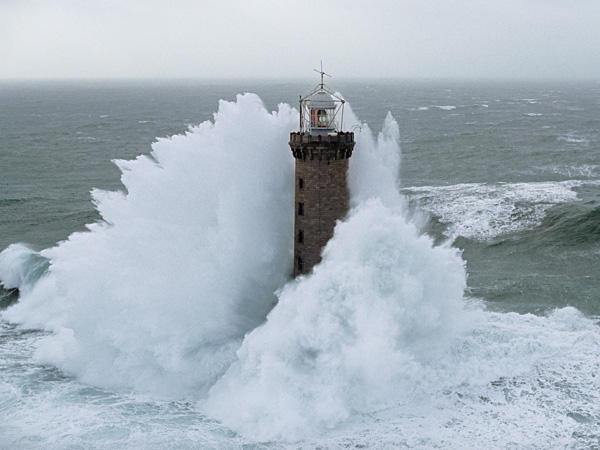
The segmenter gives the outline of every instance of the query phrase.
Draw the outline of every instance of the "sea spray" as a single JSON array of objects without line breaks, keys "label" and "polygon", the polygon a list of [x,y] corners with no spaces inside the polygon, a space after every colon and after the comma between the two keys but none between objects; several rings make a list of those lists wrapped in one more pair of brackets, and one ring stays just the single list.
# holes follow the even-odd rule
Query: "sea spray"
[{"label": "sea spray", "polygon": [[326,247],[322,263],[315,267],[313,274],[286,285],[279,295],[279,303],[267,318],[267,322],[247,336],[238,354],[239,359],[211,390],[206,407],[208,412],[242,433],[260,440],[296,440],[312,436],[335,426],[352,415],[394,406],[411,393],[428,370],[428,366],[446,350],[459,330],[465,277],[461,259],[456,250],[448,247],[433,247],[430,237],[419,235],[415,226],[374,198],[356,207],[347,222],[338,224],[333,238]]},{"label": "sea spray", "polygon": [[279,295],[278,305],[269,315],[265,324],[248,335],[238,353],[238,359],[210,391],[206,410],[233,428],[260,440],[296,440],[309,437],[334,427],[351,416],[395,405],[413,391],[430,364],[444,352],[462,327],[463,293],[465,286],[465,272],[459,252],[447,246],[434,246],[431,238],[423,235],[415,224],[406,218],[406,204],[398,189],[400,154],[398,125],[389,113],[376,140],[365,123],[361,126],[349,172],[353,208],[346,221],[337,224],[334,236],[323,251],[323,260],[311,274],[286,285]]},{"label": "sea spray", "polygon": [[94,192],[94,200],[103,220],[88,227],[90,231],[72,234],[68,240],[41,252],[51,265],[40,281],[22,296],[18,304],[3,313],[3,319],[54,332],[40,343],[36,360],[54,365],[92,385],[149,392],[162,396],[201,396],[227,368],[244,335],[263,321],[276,300],[274,293],[289,277],[291,266],[293,183],[293,160],[287,146],[290,131],[297,125],[297,111],[283,104],[276,113],[267,112],[257,95],[240,95],[234,103],[222,101],[213,121],[190,129],[185,135],[162,139],[153,145],[151,156],[141,156],[133,161],[117,161],[126,192]]},{"label": "sea spray", "polygon": [[[392,115],[388,113],[381,131],[376,140],[367,124],[363,124],[357,134],[357,150],[350,160],[349,165],[348,181],[351,194],[351,206],[356,206],[371,198],[378,198],[387,206],[397,208],[405,208],[405,198],[398,193],[400,168],[400,162],[399,127]],[[354,117],[350,109],[348,115]]]}]

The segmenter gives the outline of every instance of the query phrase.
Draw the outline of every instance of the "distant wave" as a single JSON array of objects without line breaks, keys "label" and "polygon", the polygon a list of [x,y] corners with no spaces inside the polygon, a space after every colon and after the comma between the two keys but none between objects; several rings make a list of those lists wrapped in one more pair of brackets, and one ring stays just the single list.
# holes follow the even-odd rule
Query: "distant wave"
[{"label": "distant wave", "polygon": [[563,142],[579,144],[579,143],[588,144],[589,140],[579,136],[573,134],[569,134],[565,136],[559,136],[556,141],[563,141]]},{"label": "distant wave", "polygon": [[[413,111],[427,111],[431,109],[432,108],[448,111],[457,109],[457,106],[449,105],[432,105],[430,106],[423,106],[410,109]],[[482,106],[486,106],[487,108],[487,105],[480,105]]]},{"label": "distant wave", "polygon": [[540,230],[535,239],[545,245],[559,243],[565,245],[572,245],[594,243],[600,241],[600,207],[592,208],[577,204],[575,205],[564,206],[551,209],[544,218],[540,226]]},{"label": "distant wave", "polygon": [[528,98],[520,98],[514,100],[519,101],[525,102],[529,104],[536,104],[540,103],[540,99]]},{"label": "distant wave", "polygon": [[551,165],[538,167],[534,167],[533,170],[528,171],[528,173],[552,173],[570,177],[576,177],[595,178],[600,177],[600,165],[589,164],[587,165],[580,165],[576,166],[566,165]]},{"label": "distant wave", "polygon": [[6,199],[0,199],[0,206],[7,206],[15,204],[23,203],[32,200],[29,198],[10,198]]}]

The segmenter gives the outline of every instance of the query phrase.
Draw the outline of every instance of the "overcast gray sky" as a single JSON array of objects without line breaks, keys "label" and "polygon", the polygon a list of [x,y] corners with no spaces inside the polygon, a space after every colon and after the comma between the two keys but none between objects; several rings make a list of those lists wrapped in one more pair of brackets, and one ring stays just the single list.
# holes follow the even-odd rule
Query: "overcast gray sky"
[{"label": "overcast gray sky", "polygon": [[600,79],[600,0],[279,0],[0,0],[0,79],[20,78],[225,77],[259,77],[263,78],[304,77],[323,59],[325,70],[338,77],[489,78],[583,78]]}]

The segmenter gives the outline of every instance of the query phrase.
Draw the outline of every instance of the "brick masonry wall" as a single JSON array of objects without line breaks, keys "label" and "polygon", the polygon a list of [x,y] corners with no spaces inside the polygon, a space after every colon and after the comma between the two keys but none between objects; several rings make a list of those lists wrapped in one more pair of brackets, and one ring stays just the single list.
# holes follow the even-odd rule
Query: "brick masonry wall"
[{"label": "brick masonry wall", "polygon": [[[349,195],[346,178],[348,166],[348,159],[354,146],[353,135],[349,141],[343,135],[341,147],[339,141],[325,143],[320,140],[316,146],[309,142],[297,143],[295,150],[292,141],[297,132],[292,134],[290,145],[296,157],[295,184],[295,217],[294,276],[303,273],[309,273],[320,260],[321,250],[332,236],[336,221],[344,218],[348,211]],[[317,136],[308,136],[313,139]]]}]

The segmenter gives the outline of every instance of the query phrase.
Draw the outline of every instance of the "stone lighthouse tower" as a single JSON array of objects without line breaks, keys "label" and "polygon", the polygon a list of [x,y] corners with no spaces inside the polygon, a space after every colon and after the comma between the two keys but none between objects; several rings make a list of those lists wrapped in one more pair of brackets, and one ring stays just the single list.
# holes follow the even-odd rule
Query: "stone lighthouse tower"
[{"label": "stone lighthouse tower", "polygon": [[342,219],[348,211],[349,195],[346,178],[348,163],[355,145],[353,132],[342,132],[344,100],[338,97],[323,84],[324,73],[321,69],[321,83],[305,97],[300,99],[300,131],[291,133],[289,142],[295,161],[295,233],[294,256],[294,276],[308,273],[321,260],[320,251],[332,236],[336,221]]}]

